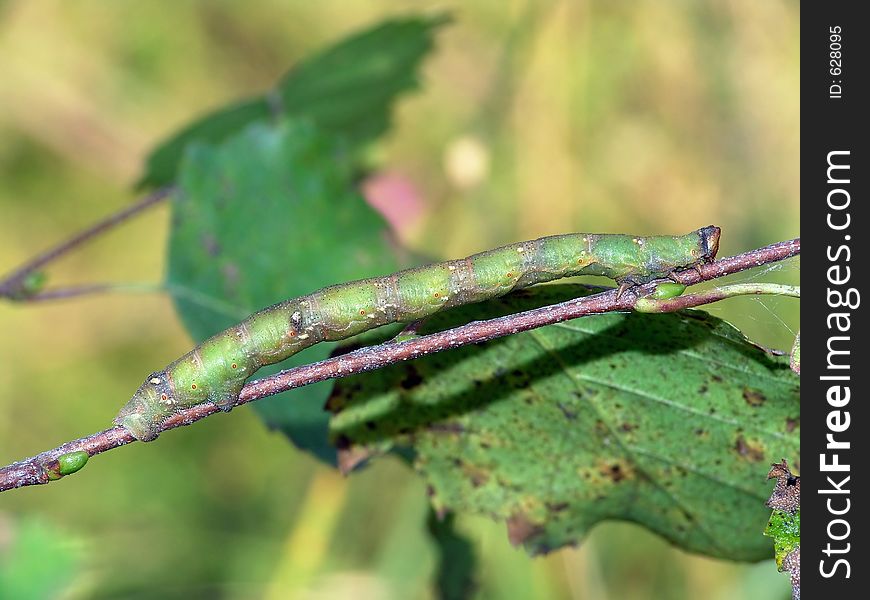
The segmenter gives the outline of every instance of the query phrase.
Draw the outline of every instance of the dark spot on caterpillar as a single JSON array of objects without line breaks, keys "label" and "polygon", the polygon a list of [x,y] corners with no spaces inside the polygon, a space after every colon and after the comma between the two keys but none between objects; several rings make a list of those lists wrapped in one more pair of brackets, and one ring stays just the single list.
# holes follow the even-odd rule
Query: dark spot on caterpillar
[{"label": "dark spot on caterpillar", "polygon": [[364,309],[360,309],[359,312],[360,315],[363,316],[367,313],[366,312]]},{"label": "dark spot on caterpillar", "polygon": [[297,334],[298,333],[294,330],[292,329],[288,331],[288,337],[295,337]]},{"label": "dark spot on caterpillar", "polygon": [[162,401],[166,401],[168,398],[167,394],[163,393],[162,395],[161,393],[161,399]]},{"label": "dark spot on caterpillar", "polygon": [[191,383],[191,389],[195,390],[196,388],[197,390],[197,386],[194,382],[192,385]]},{"label": "dark spot on caterpillar", "polygon": [[231,366],[232,369],[237,369],[238,367],[239,366],[235,363],[232,363]]},{"label": "dark spot on caterpillar", "polygon": [[434,292],[433,296],[436,298],[439,298],[440,297],[440,293],[438,292]]},{"label": "dark spot on caterpillar", "polygon": [[508,272],[507,274],[506,272],[506,277],[509,278],[513,278],[514,276],[513,272]]}]

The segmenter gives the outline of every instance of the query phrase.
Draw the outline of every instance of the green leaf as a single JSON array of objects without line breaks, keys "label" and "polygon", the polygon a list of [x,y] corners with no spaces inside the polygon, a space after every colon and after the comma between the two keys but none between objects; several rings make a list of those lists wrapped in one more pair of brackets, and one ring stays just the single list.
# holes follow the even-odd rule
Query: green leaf
[{"label": "green leaf", "polygon": [[136,184],[138,188],[158,187],[171,184],[175,181],[178,169],[187,146],[193,142],[204,143],[218,143],[254,122],[268,120],[272,112],[265,98],[255,98],[219,109],[193,122],[152,151],[146,159],[145,172],[140,180]]},{"label": "green leaf", "polygon": [[787,555],[800,547],[800,510],[798,509],[794,514],[780,510],[774,510],[764,531],[764,535],[770,537],[774,540],[775,558],[778,569],[783,571],[783,562]]},{"label": "green leaf", "polygon": [[185,148],[193,142],[215,143],[223,140],[255,122],[267,123],[281,117],[308,117],[322,130],[343,136],[350,146],[368,143],[388,129],[391,107],[399,95],[416,87],[417,71],[422,60],[432,48],[434,32],[448,20],[443,16],[411,17],[388,21],[351,36],[331,47],[300,62],[282,78],[275,89],[263,95],[219,109],[201,118],[160,144],[147,158],[145,172],[137,184],[139,188],[164,186],[174,183]]},{"label": "green leaf", "polygon": [[13,599],[70,597],[69,591],[77,575],[81,572],[79,552],[73,540],[56,524],[30,517],[14,523],[6,519],[0,521],[4,534],[0,539],[0,597]]},{"label": "green leaf", "polygon": [[458,532],[455,526],[455,515],[451,513],[440,515],[430,508],[427,519],[427,528],[437,553],[437,565],[435,577],[437,596],[440,600],[463,600],[474,597],[476,585],[475,577],[477,562],[473,545],[467,537]]},{"label": "green leaf", "polygon": [[[507,523],[510,539],[538,553],[575,543],[598,521],[615,518],[640,523],[687,550],[738,560],[762,560],[770,555],[770,543],[759,535],[766,521],[765,490],[758,470],[775,456],[799,453],[799,384],[785,357],[771,357],[754,346],[729,324],[697,310],[674,314],[611,314],[592,316],[430,356],[338,382],[327,406],[335,413],[330,428],[346,466],[387,450],[414,450],[414,466],[428,482],[436,509],[489,515]],[[497,301],[455,309],[425,322],[424,332],[582,296],[582,286],[549,285],[526,290]]]},{"label": "green leaf", "polygon": [[[179,192],[174,199],[169,255],[168,285],[183,323],[197,343],[262,308],[288,298],[299,296],[333,283],[388,273],[398,268],[388,240],[386,222],[355,192],[350,171],[340,158],[342,146],[310,125],[289,122],[274,128],[255,125],[217,147],[195,146],[188,152],[180,173]],[[327,416],[322,407],[332,383],[326,382],[260,401],[254,407],[268,425],[285,431],[298,445],[332,461],[335,452],[326,441]],[[326,358],[332,345],[319,344],[282,363],[283,367]],[[270,372],[264,368],[257,376]]]},{"label": "green leaf", "polygon": [[345,135],[355,143],[367,142],[379,136],[388,129],[392,100],[401,93],[417,87],[417,67],[432,48],[435,30],[449,20],[444,15],[429,17],[412,17],[386,22],[347,39],[296,66],[278,84],[276,91],[280,96],[282,108],[290,115],[303,115],[309,117],[323,129]]}]

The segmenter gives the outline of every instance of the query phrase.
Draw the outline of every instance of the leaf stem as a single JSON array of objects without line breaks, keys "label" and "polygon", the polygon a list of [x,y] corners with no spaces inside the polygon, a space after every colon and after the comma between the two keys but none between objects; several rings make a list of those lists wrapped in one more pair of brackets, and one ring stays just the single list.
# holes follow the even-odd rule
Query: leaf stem
[{"label": "leaf stem", "polygon": [[101,283],[74,285],[66,287],[59,287],[36,293],[21,299],[27,302],[40,302],[66,299],[99,293],[161,293],[167,290],[166,286],[160,283],[140,282],[130,282],[126,283]]},{"label": "leaf stem", "polygon": [[41,253],[9,273],[0,280],[0,298],[23,301],[50,299],[81,295],[105,290],[107,286],[102,284],[85,285],[69,288],[60,294],[58,290],[29,294],[26,288],[26,282],[29,277],[37,272],[43,267],[68,253],[74,249],[152,206],[163,201],[175,190],[171,187],[163,187],[145,196],[136,202],[96,223],[55,246]]},{"label": "leaf stem", "polygon": [[[632,310],[638,300],[650,295],[655,289],[656,281],[620,293],[614,288],[597,294],[498,318],[470,323],[452,329],[402,341],[391,341],[285,371],[246,384],[235,405],[240,405],[295,388],[330,379],[366,372],[441,351],[491,340],[500,337],[592,314]],[[124,427],[116,426],[67,443],[0,469],[0,491],[25,486],[49,483],[49,467],[61,455],[83,450],[91,456],[137,441]],[[676,274],[682,283],[689,285],[789,258],[800,254],[800,239],[794,239],[737,255]],[[219,411],[213,404],[202,404],[183,409],[161,425],[160,432],[193,423]],[[700,293],[678,297],[665,302],[680,301],[677,310],[706,304],[712,301],[708,295]]]}]

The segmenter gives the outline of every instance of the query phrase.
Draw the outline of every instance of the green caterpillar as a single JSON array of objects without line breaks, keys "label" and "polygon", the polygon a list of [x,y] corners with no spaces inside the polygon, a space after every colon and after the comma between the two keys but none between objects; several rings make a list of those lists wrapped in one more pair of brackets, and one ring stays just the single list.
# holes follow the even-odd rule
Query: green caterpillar
[{"label": "green caterpillar", "polygon": [[445,309],[498,297],[520,288],[573,275],[598,275],[613,279],[623,287],[644,283],[713,260],[718,249],[720,228],[709,226],[682,236],[660,236],[644,237],[614,234],[566,234],[517,243],[461,259],[433,264],[385,276],[326,287],[311,294],[281,302],[254,314],[235,326],[218,333],[160,371],[151,374],[117,415],[114,423],[125,426],[138,440],[149,441],[157,437],[161,423],[180,409],[209,402],[226,411],[231,410],[246,380],[259,368],[282,361],[305,348],[322,341],[341,340],[383,325],[420,319]]}]

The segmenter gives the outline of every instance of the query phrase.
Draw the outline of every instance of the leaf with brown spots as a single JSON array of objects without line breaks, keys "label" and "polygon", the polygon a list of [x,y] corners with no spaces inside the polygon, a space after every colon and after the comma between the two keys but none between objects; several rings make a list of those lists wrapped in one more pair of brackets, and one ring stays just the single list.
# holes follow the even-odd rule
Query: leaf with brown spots
[{"label": "leaf with brown spots", "polygon": [[[770,546],[759,533],[768,515],[763,505],[767,493],[757,475],[759,465],[799,451],[799,386],[785,356],[775,356],[758,349],[727,323],[697,310],[685,313],[652,315],[611,314],[589,317],[423,358],[339,381],[328,406],[338,409],[331,420],[332,435],[348,449],[362,449],[374,455],[388,451],[402,452],[425,479],[436,510],[488,515],[507,523],[510,539],[536,554],[578,542],[590,528],[602,520],[621,519],[640,523],[687,550],[738,560],[760,560],[769,556]],[[583,286],[560,285],[532,288],[519,295],[442,313],[422,325],[421,333],[582,296]]]}]

